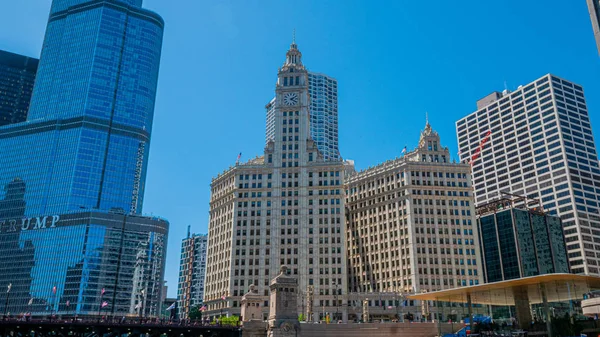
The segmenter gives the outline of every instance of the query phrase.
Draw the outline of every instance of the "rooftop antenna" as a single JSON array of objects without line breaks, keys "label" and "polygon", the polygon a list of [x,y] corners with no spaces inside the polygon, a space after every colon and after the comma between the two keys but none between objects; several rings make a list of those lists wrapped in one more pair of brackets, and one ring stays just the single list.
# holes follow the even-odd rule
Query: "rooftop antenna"
[{"label": "rooftop antenna", "polygon": [[428,119],[428,113],[426,110],[426,125],[428,125],[429,124]]},{"label": "rooftop antenna", "polygon": [[293,44],[295,44],[296,33],[296,29],[294,27],[293,32]]}]

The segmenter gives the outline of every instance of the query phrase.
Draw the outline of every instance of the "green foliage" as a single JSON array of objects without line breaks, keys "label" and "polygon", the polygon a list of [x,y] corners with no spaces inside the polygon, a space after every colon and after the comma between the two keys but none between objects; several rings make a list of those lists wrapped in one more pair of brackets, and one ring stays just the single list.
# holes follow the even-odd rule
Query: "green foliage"
[{"label": "green foliage", "polygon": [[[225,326],[238,326],[240,321],[239,316],[237,316],[233,315],[228,317],[226,316],[220,316],[218,319],[220,325]],[[216,319],[212,319],[214,320],[210,323],[213,324],[217,324]]]},{"label": "green foliage", "polygon": [[305,321],[305,316],[304,314],[300,314],[298,317],[298,321]]},{"label": "green foliage", "polygon": [[189,319],[194,320],[201,320],[202,318],[202,311],[200,310],[200,306],[195,306],[190,309],[189,315]]}]

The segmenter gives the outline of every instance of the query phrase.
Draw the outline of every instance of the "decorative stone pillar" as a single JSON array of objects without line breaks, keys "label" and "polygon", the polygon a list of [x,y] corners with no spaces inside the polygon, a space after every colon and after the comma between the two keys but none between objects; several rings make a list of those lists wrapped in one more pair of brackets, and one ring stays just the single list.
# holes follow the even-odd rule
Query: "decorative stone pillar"
[{"label": "decorative stone pillar", "polygon": [[298,284],[297,279],[287,275],[288,270],[287,266],[281,266],[280,274],[271,281],[270,288],[271,293],[270,300],[270,308],[267,337],[287,337],[296,336],[300,328],[298,320],[297,304]]}]

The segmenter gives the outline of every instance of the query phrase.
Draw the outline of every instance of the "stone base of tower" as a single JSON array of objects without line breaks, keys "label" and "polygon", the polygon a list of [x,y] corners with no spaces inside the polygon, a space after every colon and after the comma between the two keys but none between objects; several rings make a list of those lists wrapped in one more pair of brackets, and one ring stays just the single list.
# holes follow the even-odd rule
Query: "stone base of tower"
[{"label": "stone base of tower", "polygon": [[267,336],[267,323],[263,321],[259,320],[250,320],[252,321],[243,322],[242,329],[242,337],[263,337]]}]

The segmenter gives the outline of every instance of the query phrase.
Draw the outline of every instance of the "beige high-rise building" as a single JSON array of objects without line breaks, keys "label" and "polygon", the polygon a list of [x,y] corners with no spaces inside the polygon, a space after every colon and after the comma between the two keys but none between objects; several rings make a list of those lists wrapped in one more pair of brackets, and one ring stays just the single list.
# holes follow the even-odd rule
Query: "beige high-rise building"
[{"label": "beige high-rise building", "polygon": [[294,41],[287,52],[285,63],[279,68],[273,117],[274,137],[266,145],[264,155],[230,168],[213,179],[211,186],[209,236],[204,301],[208,307],[207,316],[240,314],[240,302],[252,283],[256,286],[259,294],[264,297],[262,312],[265,319],[269,311],[269,281],[278,275],[281,265],[287,266],[291,276],[298,278],[298,312],[305,313],[308,319],[317,320],[324,313],[338,312],[342,319],[342,300],[347,291],[346,263],[343,183],[346,165],[342,160],[325,161],[310,135],[309,115],[310,97],[308,86],[308,74],[301,60],[302,55]]},{"label": "beige high-rise building", "polygon": [[[347,239],[349,292],[351,293],[349,307],[361,311],[362,303],[352,303],[367,297],[372,303],[369,312],[372,318],[397,312],[422,312],[416,308],[403,308],[418,304],[402,301],[403,295],[425,291],[432,291],[478,284],[484,280],[482,276],[470,166],[466,164],[450,162],[450,151],[441,145],[439,136],[428,123],[421,134],[418,148],[400,157],[349,176],[346,180]],[[358,314],[351,312],[351,318],[360,318]]]}]

